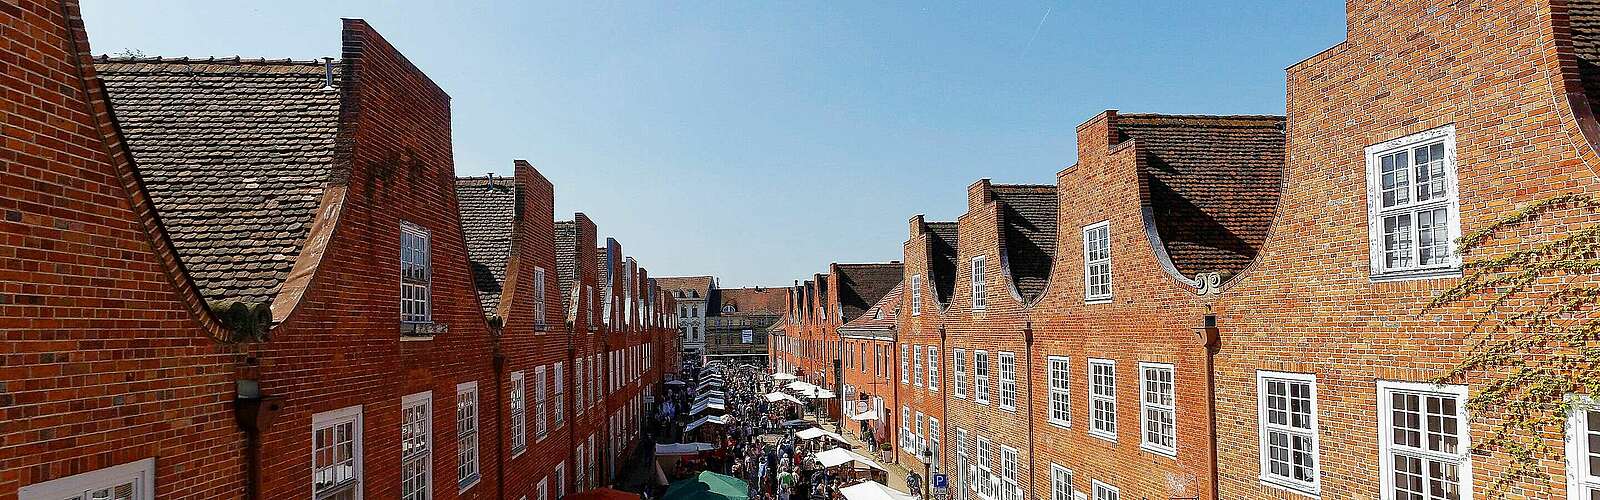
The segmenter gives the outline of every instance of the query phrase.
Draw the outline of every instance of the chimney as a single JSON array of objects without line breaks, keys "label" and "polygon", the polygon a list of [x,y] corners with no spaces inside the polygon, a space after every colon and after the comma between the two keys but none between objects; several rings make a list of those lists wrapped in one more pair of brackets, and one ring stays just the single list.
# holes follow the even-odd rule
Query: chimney
[{"label": "chimney", "polygon": [[333,62],[334,58],[330,57],[323,57],[325,76],[325,86],[320,90],[327,91],[331,91],[335,89],[333,85]]}]

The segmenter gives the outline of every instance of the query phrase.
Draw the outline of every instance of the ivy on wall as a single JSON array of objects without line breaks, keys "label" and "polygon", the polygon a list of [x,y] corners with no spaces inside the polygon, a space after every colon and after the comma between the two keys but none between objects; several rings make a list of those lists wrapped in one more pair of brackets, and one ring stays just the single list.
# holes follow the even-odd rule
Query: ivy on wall
[{"label": "ivy on wall", "polygon": [[[1491,497],[1500,497],[1515,488],[1549,489],[1562,481],[1552,481],[1545,470],[1546,460],[1559,460],[1563,453],[1559,440],[1544,439],[1548,432],[1561,429],[1577,403],[1569,394],[1600,394],[1600,309],[1600,283],[1591,278],[1600,276],[1600,223],[1565,228],[1560,238],[1528,244],[1521,241],[1526,236],[1541,236],[1549,231],[1530,228],[1545,218],[1600,214],[1600,201],[1588,195],[1570,194],[1535,203],[1478,232],[1462,237],[1457,248],[1465,263],[1462,281],[1437,296],[1423,309],[1423,314],[1447,308],[1470,310],[1474,322],[1468,334],[1476,340],[1463,358],[1434,381],[1438,383],[1476,382],[1480,389],[1469,397],[1466,407],[1476,422],[1487,424],[1490,432],[1473,442],[1471,452],[1478,455],[1502,454],[1509,460],[1507,469],[1494,471],[1487,487]],[[1496,243],[1496,254],[1473,261],[1474,253],[1489,253],[1490,243]]]}]

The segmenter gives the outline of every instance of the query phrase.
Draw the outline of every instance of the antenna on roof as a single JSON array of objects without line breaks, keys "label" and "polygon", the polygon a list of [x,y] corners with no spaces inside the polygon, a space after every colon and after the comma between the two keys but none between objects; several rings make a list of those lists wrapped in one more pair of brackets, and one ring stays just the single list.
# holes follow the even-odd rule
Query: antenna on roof
[{"label": "antenna on roof", "polygon": [[334,58],[330,57],[323,57],[322,59],[324,63],[325,75],[325,86],[320,90],[327,91],[335,90],[333,83],[333,62]]},{"label": "antenna on roof", "polygon": [[492,190],[495,186],[494,175],[492,172],[487,174],[487,181],[488,179],[487,187]]}]

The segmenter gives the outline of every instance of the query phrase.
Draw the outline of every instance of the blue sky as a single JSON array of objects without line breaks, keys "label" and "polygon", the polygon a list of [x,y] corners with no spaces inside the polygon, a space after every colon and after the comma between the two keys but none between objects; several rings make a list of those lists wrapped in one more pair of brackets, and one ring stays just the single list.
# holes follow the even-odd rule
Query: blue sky
[{"label": "blue sky", "polygon": [[509,174],[512,158],[527,158],[556,183],[558,219],[580,210],[597,221],[602,236],[614,236],[655,275],[714,274],[727,286],[781,285],[826,268],[828,263],[899,260],[909,217],[922,212],[934,220],[953,219],[965,210],[965,186],[982,177],[1005,183],[1052,183],[1056,172],[1075,162],[1075,127],[1106,108],[1128,112],[1283,114],[1285,68],[1344,39],[1343,2],[1294,0],[927,2],[524,2],[292,1],[256,2],[84,0],[82,9],[94,51],[173,56],[338,57],[340,17],[364,17],[452,96],[456,170],[460,175]]}]

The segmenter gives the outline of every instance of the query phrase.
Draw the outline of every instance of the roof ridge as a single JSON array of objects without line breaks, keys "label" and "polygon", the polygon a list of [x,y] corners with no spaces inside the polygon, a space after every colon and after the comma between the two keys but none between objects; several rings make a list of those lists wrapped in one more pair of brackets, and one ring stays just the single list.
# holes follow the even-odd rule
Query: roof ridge
[{"label": "roof ridge", "polygon": [[[320,59],[309,59],[301,60],[290,58],[269,59],[264,57],[252,58],[246,58],[237,55],[229,57],[208,56],[204,58],[184,56],[177,57],[155,56],[112,56],[108,54],[103,54],[94,58],[94,63],[137,63],[192,64],[197,63],[220,64],[253,65],[310,65],[321,66],[325,62]],[[341,62],[339,58],[333,58],[333,63]]]}]

